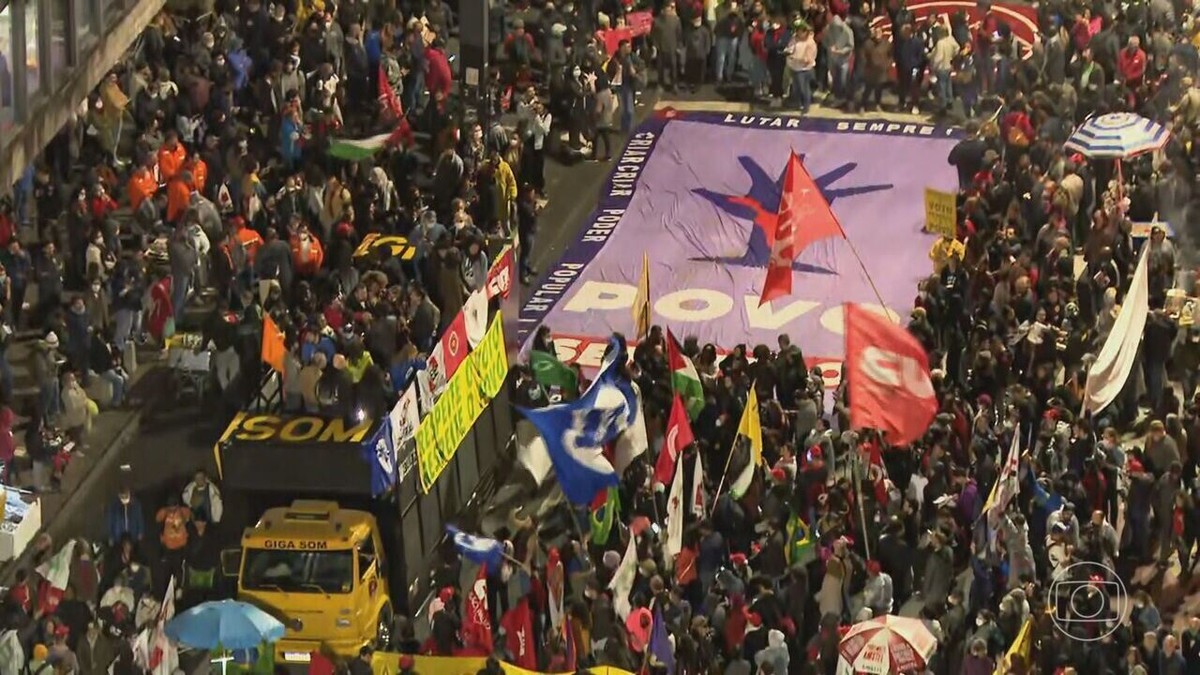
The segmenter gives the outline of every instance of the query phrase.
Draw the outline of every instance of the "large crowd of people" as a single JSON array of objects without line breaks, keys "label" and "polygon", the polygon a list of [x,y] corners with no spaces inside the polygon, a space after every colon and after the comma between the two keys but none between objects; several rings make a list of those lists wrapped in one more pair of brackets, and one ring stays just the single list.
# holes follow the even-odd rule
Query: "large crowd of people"
[{"label": "large crowd of people", "polygon": [[[339,417],[359,409],[379,418],[416,375],[444,329],[486,280],[490,249],[519,233],[521,279],[530,281],[548,157],[606,159],[633,124],[641,90],[744,86],[750,95],[795,107],[893,105],[899,110],[966,116],[969,133],[948,157],[959,173],[959,231],[930,250],[934,273],[917,287],[909,326],[934,363],[940,413],[922,441],[899,449],[869,431],[849,432],[845,383],[829,395],[823,373],[808,371],[802,335],[752,347],[682,343],[704,383],[683,471],[702,461],[709,517],[689,516],[681,554],[666,561],[661,541],[666,487],[653,479],[653,456],[634,462],[622,476],[616,532],[603,543],[571,534],[561,550],[571,632],[558,632],[547,599],[546,553],[533,518],[517,517],[503,533],[514,563],[490,575],[496,631],[512,596],[527,596],[538,625],[537,666],[551,673],[598,664],[662,673],[661,650],[650,658],[650,623],[663,616],[678,673],[834,673],[845,627],[890,612],[919,617],[939,642],[928,672],[992,673],[1028,622],[1031,648],[1006,662],[999,672],[1173,674],[1200,669],[1200,624],[1168,619],[1163,576],[1190,581],[1200,527],[1198,379],[1200,336],[1170,290],[1192,291],[1190,212],[1200,100],[1192,9],[1181,3],[1040,3],[1036,40],[1021,42],[1002,12],[919,19],[901,3],[657,2],[649,27],[630,28],[628,3],[490,3],[489,110],[468,110],[455,89],[454,11],[444,3],[218,1],[204,14],[161,13],[22,180],[0,213],[0,392],[0,453],[8,483],[52,490],[100,406],[123,406],[136,348],[192,329],[217,355],[217,380],[235,406],[259,387],[263,318],[268,315],[286,335],[285,408]],[[151,619],[171,573],[189,571],[201,598],[214,565],[210,530],[221,520],[219,492],[202,473],[160,509],[147,509],[125,488],[107,505],[108,545],[74,544],[70,587],[55,589],[40,571],[24,569],[2,605],[0,674],[65,673],[141,672],[129,639]],[[1092,418],[1077,415],[1088,365],[1111,330],[1142,246],[1150,258],[1151,307],[1138,368],[1118,401]],[[1063,151],[1066,135],[1086,115],[1129,110],[1163,122],[1173,135],[1162,151],[1117,166]],[[1077,562],[1104,565],[1129,588],[1129,610],[1092,623],[1057,620],[1080,609],[1047,591]],[[635,347],[626,373],[642,391],[652,448],[658,448],[672,399],[665,333],[656,329]],[[752,382],[757,389],[767,469],[735,500],[722,478]],[[426,643],[413,638],[423,616],[398,630],[397,650],[451,656],[473,647],[458,631],[462,592],[454,582],[438,599]],[[32,365],[39,395],[20,409],[28,431],[16,443],[7,341],[25,329],[38,332]],[[1014,434],[1022,437],[1021,493],[995,528],[981,526],[981,510]],[[639,569],[630,597],[614,598],[609,584],[633,536]],[[370,234],[405,235],[411,255],[360,245]],[[521,366],[521,402],[532,406],[551,399]],[[1130,225],[1160,218],[1174,225],[1174,242],[1161,227],[1142,245]],[[345,141],[384,138],[382,143],[348,157]],[[812,538],[808,556],[794,545],[797,518]],[[533,348],[554,351],[544,335]]]}]

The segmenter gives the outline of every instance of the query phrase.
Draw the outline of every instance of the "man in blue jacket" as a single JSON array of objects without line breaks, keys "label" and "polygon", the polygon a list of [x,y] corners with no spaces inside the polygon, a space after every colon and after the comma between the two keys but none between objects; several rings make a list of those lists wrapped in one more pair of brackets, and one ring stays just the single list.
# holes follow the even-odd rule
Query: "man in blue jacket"
[{"label": "man in blue jacket", "polygon": [[139,500],[133,496],[131,490],[127,487],[123,487],[116,498],[107,508],[108,544],[112,547],[126,535],[136,544],[140,544],[145,534],[144,514]]}]

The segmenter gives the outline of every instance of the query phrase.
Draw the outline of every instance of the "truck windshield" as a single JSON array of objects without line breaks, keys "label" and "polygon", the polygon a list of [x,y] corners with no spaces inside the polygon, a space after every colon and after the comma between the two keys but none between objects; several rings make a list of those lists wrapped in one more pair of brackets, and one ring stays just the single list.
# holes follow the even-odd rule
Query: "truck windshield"
[{"label": "truck windshield", "polygon": [[248,549],[245,554],[241,583],[245,590],[298,592],[303,593],[348,593],[352,590],[354,577],[353,566],[353,551],[303,551],[268,549]]}]

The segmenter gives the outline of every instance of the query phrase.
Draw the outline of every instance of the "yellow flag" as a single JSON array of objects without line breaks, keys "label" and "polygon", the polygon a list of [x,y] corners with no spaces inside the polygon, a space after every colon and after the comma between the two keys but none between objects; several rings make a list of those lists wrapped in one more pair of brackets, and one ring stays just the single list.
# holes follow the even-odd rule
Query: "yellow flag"
[{"label": "yellow flag", "polygon": [[643,253],[642,268],[635,298],[632,306],[635,330],[635,339],[640,341],[648,335],[651,325],[650,287],[648,254]]},{"label": "yellow flag", "polygon": [[755,384],[752,384],[738,428],[737,435],[746,439],[749,444],[751,456],[746,465],[730,485],[730,493],[736,499],[741,499],[751,486],[756,470],[764,462],[762,454],[762,432]]},{"label": "yellow flag", "polygon": [[752,464],[757,465],[763,463],[762,447],[763,449],[762,432],[757,395],[753,384],[749,392],[737,433],[749,440],[752,457]]},{"label": "yellow flag", "polygon": [[1028,665],[1032,655],[1032,618],[1027,618],[1010,648],[997,665],[994,675],[1005,675],[1013,661],[1015,656],[1020,656],[1022,663]]}]

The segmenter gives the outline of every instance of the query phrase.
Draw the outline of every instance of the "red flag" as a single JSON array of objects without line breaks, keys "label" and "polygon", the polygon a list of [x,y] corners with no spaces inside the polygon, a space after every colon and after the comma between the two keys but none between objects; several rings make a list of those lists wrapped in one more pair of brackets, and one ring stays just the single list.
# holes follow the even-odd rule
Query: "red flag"
[{"label": "red flag", "polygon": [[380,102],[387,111],[398,120],[404,119],[402,103],[392,87],[386,75],[384,68],[381,64],[378,69],[378,85]]},{"label": "red flag", "polygon": [[887,441],[898,446],[917,440],[924,434],[937,411],[937,400],[931,381],[927,355],[923,347],[907,330],[880,314],[848,303],[845,307],[846,359],[851,409],[851,427],[856,428],[874,428],[887,433]]},{"label": "red flag", "polygon": [[845,233],[828,203],[796,154],[792,152],[786,171],[765,282],[760,300],[760,306],[776,298],[790,295],[792,291],[792,266],[794,261],[810,244],[821,239],[837,236],[845,238]]},{"label": "red flag", "polygon": [[335,665],[330,659],[319,652],[314,650],[310,654],[310,660],[309,664],[308,675],[333,675],[336,671]]},{"label": "red flag", "polygon": [[683,402],[679,395],[675,394],[669,416],[667,430],[662,448],[658,457],[655,470],[655,480],[665,485],[670,485],[673,478],[678,455],[685,447],[694,442],[694,437]]},{"label": "red flag", "polygon": [[462,636],[466,647],[479,650],[486,654],[491,654],[494,648],[490,613],[488,608],[487,585],[487,571],[486,566],[480,566],[477,576],[465,599],[465,606],[462,621]]},{"label": "red flag", "polygon": [[506,647],[513,660],[514,664],[522,668],[533,670],[537,669],[537,656],[535,646],[532,639],[532,617],[527,598],[522,598],[518,604],[507,612],[501,619],[501,625],[506,635]]}]

